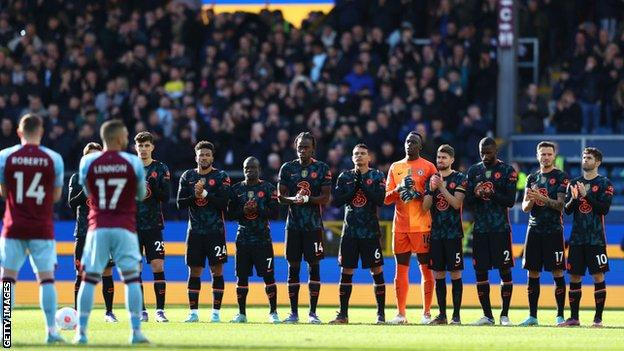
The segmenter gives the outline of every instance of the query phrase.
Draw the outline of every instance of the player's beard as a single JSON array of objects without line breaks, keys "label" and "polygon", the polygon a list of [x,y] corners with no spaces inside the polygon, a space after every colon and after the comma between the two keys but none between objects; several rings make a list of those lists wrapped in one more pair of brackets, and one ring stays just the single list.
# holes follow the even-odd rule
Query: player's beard
[{"label": "player's beard", "polygon": [[443,166],[437,165],[437,169],[440,171],[445,171],[449,169],[450,167],[449,165]]},{"label": "player's beard", "polygon": [[205,170],[204,171],[209,169],[212,165],[212,163],[206,163],[204,164],[200,164],[200,165],[201,170]]},{"label": "player's beard", "polygon": [[588,172],[592,171],[596,168],[588,165],[583,165],[582,167],[583,171]]}]

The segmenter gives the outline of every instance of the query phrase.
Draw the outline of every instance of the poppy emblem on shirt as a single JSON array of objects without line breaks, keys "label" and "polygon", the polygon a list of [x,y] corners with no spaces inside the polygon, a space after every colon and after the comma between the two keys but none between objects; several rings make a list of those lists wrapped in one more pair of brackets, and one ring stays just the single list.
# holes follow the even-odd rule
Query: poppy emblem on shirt
[{"label": "poppy emblem on shirt", "polygon": [[424,175],[424,170],[420,169],[419,169],[416,171],[417,175],[422,176]]},{"label": "poppy emblem on shirt", "polygon": [[452,182],[449,184],[449,188],[452,189],[454,189],[456,187],[456,183]]},{"label": "poppy emblem on shirt", "polygon": [[549,181],[550,185],[554,185],[556,182],[555,178],[551,178]]},{"label": "poppy emblem on shirt", "polygon": [[155,178],[159,175],[158,174],[156,171],[152,171],[154,172],[151,172],[150,177]]},{"label": "poppy emblem on shirt", "polygon": [[201,207],[205,206],[208,202],[208,200],[204,198],[196,198],[195,201],[196,205],[200,207]]},{"label": "poppy emblem on shirt", "polygon": [[370,186],[371,184],[372,186],[373,180],[371,179],[367,179],[366,182],[366,184]]},{"label": "poppy emblem on shirt", "polygon": [[592,185],[592,192],[597,192],[599,190],[599,186],[598,185],[594,185],[593,187]]},{"label": "poppy emblem on shirt", "polygon": [[496,172],[494,175],[495,180],[496,179],[500,179],[501,175],[501,174],[500,172]]},{"label": "poppy emblem on shirt", "polygon": [[258,197],[261,198],[262,198],[266,195],[265,194],[263,191],[259,191],[258,193]]},{"label": "poppy emblem on shirt", "polygon": [[316,179],[318,175],[316,172],[311,172],[310,176],[311,176],[312,179]]},{"label": "poppy emblem on shirt", "polygon": [[216,182],[215,181],[214,179],[210,179],[208,182],[208,183],[210,186],[214,186]]}]

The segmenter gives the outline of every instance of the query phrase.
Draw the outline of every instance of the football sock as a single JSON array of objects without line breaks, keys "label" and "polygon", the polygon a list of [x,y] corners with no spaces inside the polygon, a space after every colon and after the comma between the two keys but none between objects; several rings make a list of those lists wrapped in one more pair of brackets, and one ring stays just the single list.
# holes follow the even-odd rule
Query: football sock
[{"label": "football sock", "polygon": [[423,305],[423,314],[430,314],[430,310],[432,302],[435,280],[434,280],[432,271],[425,265],[420,264],[421,278],[421,290]]},{"label": "football sock", "polygon": [[463,289],[463,285],[462,278],[457,278],[459,279],[455,279],[451,280],[452,284],[453,311],[453,317],[455,317],[459,318],[460,316],[460,312],[462,299]]},{"label": "football sock", "polygon": [[555,285],[555,298],[557,306],[557,316],[564,316],[564,311],[566,291],[565,277],[554,277]]},{"label": "football sock", "polygon": [[606,297],[606,285],[605,281],[594,284],[594,294],[596,309],[595,313],[594,320],[602,320],[602,314],[604,309]]},{"label": "football sock", "polygon": [[103,276],[102,279],[102,291],[103,297],[105,302],[106,312],[111,312],[113,307],[114,291],[114,286],[113,277],[111,276]]},{"label": "football sock", "polygon": [[287,279],[289,299],[290,300],[291,312],[293,314],[298,315],[298,300],[300,287],[299,274],[300,266],[295,266],[289,265],[288,277]]},{"label": "football sock", "polygon": [[380,316],[385,316],[385,307],[386,289],[383,272],[377,274],[373,274],[374,286],[374,290],[376,299],[377,307],[377,314]]},{"label": "football sock", "polygon": [[82,275],[81,273],[77,273],[74,286],[74,309],[77,310],[77,300],[78,294],[82,280]]},{"label": "football sock", "polygon": [[54,283],[54,279],[48,279],[40,281],[40,306],[45,315],[47,329],[49,333],[56,333],[55,318],[57,307],[57,295]]},{"label": "football sock", "polygon": [[212,286],[213,296],[213,310],[220,310],[221,308],[221,304],[224,293],[224,279],[222,275],[220,276],[213,276]]},{"label": "football sock", "polygon": [[277,289],[273,273],[268,273],[264,277],[265,287],[265,291],[267,295],[269,301],[270,309],[270,313],[275,313],[277,304]]},{"label": "football sock", "polygon": [[569,300],[571,312],[571,318],[578,320],[579,318],[579,310],[580,300],[582,295],[581,282],[576,283],[570,282],[569,296]]},{"label": "football sock", "polygon": [[339,288],[340,310],[340,314],[344,317],[348,317],[348,305],[352,290],[352,282],[353,274],[346,274],[342,273],[341,275]]},{"label": "football sock", "polygon": [[[145,311],[146,309],[145,303],[144,300],[144,289],[143,284],[142,277],[141,275],[137,278],[139,279],[138,282],[140,286],[141,295],[142,299],[142,310]],[[141,273],[138,274],[142,274],[142,271]]]},{"label": "football sock", "polygon": [[154,289],[156,300],[156,310],[164,310],[165,306],[166,288],[166,284],[165,275],[164,271],[162,272],[157,272],[153,273],[154,281]]},{"label": "football sock", "polygon": [[540,292],[540,278],[530,278],[529,276],[528,281],[528,288],[527,288],[529,304],[530,314],[531,317],[537,318],[537,314],[538,304]]},{"label": "football sock", "polygon": [[446,281],[445,277],[440,279],[436,279],[435,282],[435,286],[437,301],[439,307],[440,315],[444,317],[446,317],[446,294],[447,292]]},{"label": "football sock", "polygon": [[200,277],[190,277],[189,275],[187,286],[188,291],[189,307],[192,310],[197,310],[198,306],[199,296],[201,288],[201,282]]},{"label": "football sock", "polygon": [[239,277],[238,279],[236,291],[237,295],[237,300],[239,308],[239,313],[243,315],[246,315],[246,301],[249,288],[248,287],[248,277]]},{"label": "football sock", "polygon": [[316,310],[318,302],[321,284],[320,279],[320,267],[318,263],[309,265],[309,281],[308,288],[309,286],[310,304],[310,313],[316,313]]},{"label": "football sock", "polygon": [[513,285],[511,272],[507,273],[501,275],[501,291],[502,305],[501,316],[508,316],[513,289]]},{"label": "football sock", "polygon": [[409,265],[397,264],[395,279],[395,292],[397,300],[398,313],[402,316],[406,317],[406,307],[407,297],[409,289],[409,275],[408,277],[409,269]]},{"label": "football sock", "polygon": [[128,311],[130,319],[130,323],[132,331],[140,330],[140,326],[141,322],[140,320],[143,303],[143,296],[141,293],[140,285],[138,280],[126,279],[125,282],[125,300],[126,308]]},{"label": "football sock", "polygon": [[98,279],[87,275],[85,275],[81,284],[78,295],[78,317],[79,315],[78,332],[81,333],[86,333],[88,322],[89,316],[92,310],[95,286],[98,284]]},{"label": "football sock", "polygon": [[480,272],[476,272],[477,285],[477,289],[479,300],[483,310],[485,316],[489,318],[493,318],[490,299],[490,286],[488,278],[488,271],[484,272],[478,271]]}]

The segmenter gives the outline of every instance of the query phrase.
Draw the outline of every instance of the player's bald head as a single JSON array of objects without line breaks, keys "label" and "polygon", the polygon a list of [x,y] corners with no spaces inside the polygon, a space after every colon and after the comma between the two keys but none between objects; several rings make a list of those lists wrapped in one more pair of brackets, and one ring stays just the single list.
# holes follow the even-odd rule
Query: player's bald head
[{"label": "player's bald head", "polygon": [[258,159],[252,156],[245,158],[243,165],[245,167],[246,165],[259,167],[260,165],[260,163]]}]

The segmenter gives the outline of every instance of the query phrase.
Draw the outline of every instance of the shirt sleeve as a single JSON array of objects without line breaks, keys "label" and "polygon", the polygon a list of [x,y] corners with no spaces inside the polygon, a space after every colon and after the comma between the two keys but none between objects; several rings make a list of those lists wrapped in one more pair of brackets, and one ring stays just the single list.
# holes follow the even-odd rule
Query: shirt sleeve
[{"label": "shirt sleeve", "polygon": [[63,159],[60,154],[56,153],[54,153],[54,158],[53,158],[55,173],[55,180],[54,184],[56,188],[61,188],[63,187],[64,179],[64,163]]},{"label": "shirt sleeve", "polygon": [[331,186],[332,184],[332,175],[328,165],[324,164],[323,165],[323,174],[321,174],[322,177],[321,186]]},{"label": "shirt sleeve", "polygon": [[137,188],[136,193],[136,200],[142,201],[147,193],[145,182],[145,171],[142,163],[140,159],[133,155],[133,165],[136,177]]},{"label": "shirt sleeve", "polygon": [[399,199],[399,195],[395,191],[397,185],[395,180],[394,177],[394,171],[393,173],[394,164],[392,164],[388,172],[386,185],[385,194],[384,204],[388,205],[393,203],[397,201]]},{"label": "shirt sleeve", "polygon": [[6,162],[7,156],[8,158],[8,153],[7,149],[0,151],[0,184],[4,184],[5,180],[4,177]]}]

